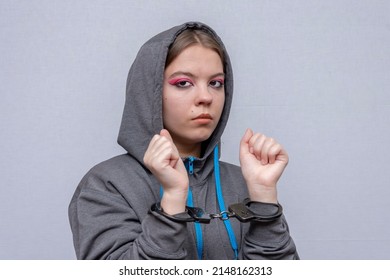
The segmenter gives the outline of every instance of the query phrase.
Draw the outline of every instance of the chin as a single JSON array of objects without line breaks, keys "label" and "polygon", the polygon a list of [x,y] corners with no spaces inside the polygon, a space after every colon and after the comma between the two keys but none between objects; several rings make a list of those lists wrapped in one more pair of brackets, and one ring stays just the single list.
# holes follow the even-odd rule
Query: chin
[{"label": "chin", "polygon": [[195,132],[192,138],[193,138],[194,142],[198,142],[197,143],[203,142],[209,139],[212,133],[212,131],[198,131],[200,132]]},{"label": "chin", "polygon": [[208,140],[212,134],[213,130],[214,129],[206,128],[192,128],[190,129],[182,130],[180,134],[179,133],[174,135],[174,133],[171,133],[171,134],[175,140],[175,137],[178,142],[186,143],[187,145],[191,145],[201,143]]}]

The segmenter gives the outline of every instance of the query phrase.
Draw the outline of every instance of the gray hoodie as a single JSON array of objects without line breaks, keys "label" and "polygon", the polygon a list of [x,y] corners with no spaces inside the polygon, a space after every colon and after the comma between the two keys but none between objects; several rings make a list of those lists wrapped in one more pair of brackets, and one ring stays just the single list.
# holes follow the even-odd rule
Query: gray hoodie
[{"label": "gray hoodie", "polygon": [[[187,28],[196,27],[211,33],[222,47],[222,42],[211,28],[201,23],[191,22],[173,28],[156,35],[142,46],[129,72],[126,91],[126,99],[118,142],[128,153],[110,159],[95,166],[85,175],[76,190],[69,207],[69,216],[77,258],[82,259],[197,259],[197,244],[193,222],[179,223],[150,210],[151,205],[160,200],[160,184],[143,163],[143,156],[153,135],[158,134],[163,127],[162,110],[162,91],[165,62],[169,47],[178,35]],[[239,259],[298,259],[294,242],[290,236],[284,215],[275,221],[264,223],[257,222],[241,223],[236,219],[230,219],[239,251]],[[209,140],[204,144],[201,158],[195,158],[193,165],[193,173],[188,175],[193,196],[194,205],[203,209],[208,213],[219,213],[215,187],[214,174],[213,151],[215,146],[220,144],[220,139],[227,122],[232,101],[233,85],[233,78],[230,60],[225,49],[225,103],[222,115],[219,123]],[[234,255],[224,223],[218,219],[214,219],[208,224],[201,224],[203,247],[202,259],[233,259]],[[239,167],[219,161],[222,190],[226,206],[243,201],[248,195],[247,188]],[[270,214],[275,209],[270,205],[254,205],[252,211]],[[183,159],[186,164],[189,159]]]}]

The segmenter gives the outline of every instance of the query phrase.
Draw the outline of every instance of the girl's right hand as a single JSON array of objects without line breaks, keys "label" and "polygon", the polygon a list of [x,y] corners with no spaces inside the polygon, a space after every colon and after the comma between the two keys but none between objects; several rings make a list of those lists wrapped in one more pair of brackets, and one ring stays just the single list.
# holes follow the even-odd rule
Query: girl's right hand
[{"label": "girl's right hand", "polygon": [[189,181],[187,171],[176,147],[169,133],[166,129],[162,129],[159,135],[156,134],[152,139],[144,155],[144,164],[152,173],[161,184],[164,190],[164,193],[161,202],[161,206],[166,213],[171,215],[184,212],[187,198]]}]

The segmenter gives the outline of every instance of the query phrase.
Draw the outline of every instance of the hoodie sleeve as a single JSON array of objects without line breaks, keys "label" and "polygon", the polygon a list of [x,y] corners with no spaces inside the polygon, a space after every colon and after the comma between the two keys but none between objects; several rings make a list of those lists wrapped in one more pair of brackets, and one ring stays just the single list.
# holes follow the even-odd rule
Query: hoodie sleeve
[{"label": "hoodie sleeve", "polygon": [[[290,260],[299,258],[293,239],[290,235],[288,225],[284,215],[274,221],[270,222],[251,222],[248,230],[243,240],[242,249],[242,255],[243,259],[283,259]],[[253,203],[250,208],[254,212],[263,214],[268,213],[272,214],[275,210],[273,205],[264,205]]]},{"label": "hoodie sleeve", "polygon": [[[237,236],[240,236],[240,249],[239,258],[247,260],[266,259],[298,259],[299,257],[293,240],[290,234],[287,222],[284,215],[272,222],[258,222],[240,223],[241,231]],[[227,205],[240,202],[249,196],[245,181],[240,168],[241,167],[221,162],[222,183],[225,188],[225,193],[229,193],[230,201],[227,202]],[[249,207],[252,212],[264,215],[271,215],[276,213],[278,208],[272,205],[252,202]]]},{"label": "hoodie sleeve", "polygon": [[81,182],[69,206],[69,215],[77,258],[83,259],[186,259],[186,252],[183,246],[187,233],[186,225],[182,223],[176,223],[157,213],[148,213],[141,219],[130,205],[119,192],[115,192],[115,186],[107,186],[113,183],[105,181],[93,174],[88,174]]}]

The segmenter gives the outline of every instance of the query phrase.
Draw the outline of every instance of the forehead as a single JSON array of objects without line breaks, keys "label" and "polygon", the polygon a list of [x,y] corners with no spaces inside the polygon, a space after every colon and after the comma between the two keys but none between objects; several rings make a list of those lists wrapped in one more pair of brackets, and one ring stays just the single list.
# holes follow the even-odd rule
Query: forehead
[{"label": "forehead", "polygon": [[219,55],[215,50],[198,45],[193,45],[185,49],[172,61],[166,69],[166,73],[169,73],[177,71],[189,72],[196,71],[209,72],[215,74],[214,72],[223,72],[223,65],[221,59]]}]

